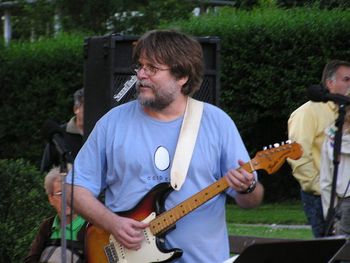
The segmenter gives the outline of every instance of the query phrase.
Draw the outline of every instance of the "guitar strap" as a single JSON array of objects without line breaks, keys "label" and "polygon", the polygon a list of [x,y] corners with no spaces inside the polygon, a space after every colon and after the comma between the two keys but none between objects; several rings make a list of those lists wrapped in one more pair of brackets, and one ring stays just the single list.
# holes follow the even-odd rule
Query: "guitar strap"
[{"label": "guitar strap", "polygon": [[204,103],[200,101],[188,97],[186,108],[180,132],[175,152],[171,170],[170,174],[171,180],[171,184],[174,189],[178,191],[181,187],[185,180],[195,145],[199,129],[202,115],[203,111]]}]

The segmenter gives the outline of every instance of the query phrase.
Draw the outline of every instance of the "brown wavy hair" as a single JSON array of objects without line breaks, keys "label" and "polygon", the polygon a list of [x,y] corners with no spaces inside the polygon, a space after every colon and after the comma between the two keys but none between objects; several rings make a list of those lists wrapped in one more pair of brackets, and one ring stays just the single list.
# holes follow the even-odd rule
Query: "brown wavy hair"
[{"label": "brown wavy hair", "polygon": [[185,34],[175,30],[153,30],[144,34],[136,43],[133,50],[133,61],[136,63],[139,59],[142,56],[151,62],[166,65],[170,68],[171,74],[177,79],[184,77],[188,77],[188,81],[182,86],[182,93],[185,95],[193,95],[193,93],[199,89],[203,79],[204,66],[202,49],[200,43],[193,38]]}]

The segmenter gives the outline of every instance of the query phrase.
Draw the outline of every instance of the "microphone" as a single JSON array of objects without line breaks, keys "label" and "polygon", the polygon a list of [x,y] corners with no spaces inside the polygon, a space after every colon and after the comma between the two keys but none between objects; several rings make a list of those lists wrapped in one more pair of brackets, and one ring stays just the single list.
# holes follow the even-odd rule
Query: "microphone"
[{"label": "microphone", "polygon": [[65,154],[69,152],[68,148],[66,146],[65,141],[63,135],[63,131],[61,127],[55,122],[51,120],[46,120],[42,127],[42,132],[44,137],[47,141],[52,142],[55,146],[60,155],[64,156]]},{"label": "microphone", "polygon": [[330,93],[328,89],[324,88],[323,85],[319,84],[320,85],[311,85],[308,89],[307,93],[310,100],[316,102],[323,102],[332,101],[336,103],[337,104],[345,104],[349,105],[350,103],[350,97],[346,96],[336,93]]}]

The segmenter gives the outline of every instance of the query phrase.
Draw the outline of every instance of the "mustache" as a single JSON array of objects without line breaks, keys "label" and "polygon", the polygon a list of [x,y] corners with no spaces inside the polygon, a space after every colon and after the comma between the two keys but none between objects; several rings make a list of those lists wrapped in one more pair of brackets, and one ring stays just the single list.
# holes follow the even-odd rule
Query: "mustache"
[{"label": "mustache", "polygon": [[136,84],[136,86],[137,90],[140,86],[145,86],[153,90],[154,90],[154,86],[150,83],[146,82],[148,81],[142,80],[138,80]]}]

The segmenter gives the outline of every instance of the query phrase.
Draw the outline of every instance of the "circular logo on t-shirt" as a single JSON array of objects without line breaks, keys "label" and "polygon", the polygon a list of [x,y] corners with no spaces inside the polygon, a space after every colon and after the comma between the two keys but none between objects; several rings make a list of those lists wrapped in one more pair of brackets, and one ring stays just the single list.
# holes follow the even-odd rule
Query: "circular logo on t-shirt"
[{"label": "circular logo on t-shirt", "polygon": [[155,165],[159,170],[163,171],[169,168],[170,164],[170,155],[168,151],[165,147],[161,146],[159,146],[156,151],[154,161],[155,159]]}]

